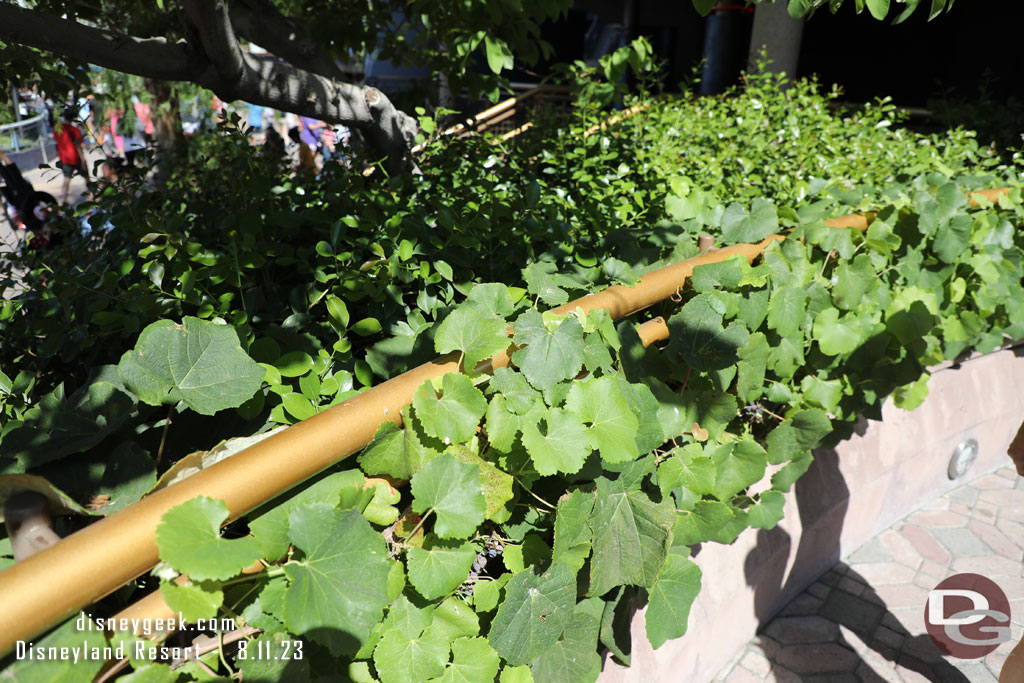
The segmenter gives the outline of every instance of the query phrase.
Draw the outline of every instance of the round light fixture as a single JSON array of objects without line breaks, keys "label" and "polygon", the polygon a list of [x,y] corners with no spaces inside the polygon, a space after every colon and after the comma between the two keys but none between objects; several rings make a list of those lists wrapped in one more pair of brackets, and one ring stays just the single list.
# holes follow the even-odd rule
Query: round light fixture
[{"label": "round light fixture", "polygon": [[949,462],[947,474],[950,480],[954,480],[964,475],[976,459],[978,454],[978,441],[973,438],[969,438],[962,441],[957,445]]}]

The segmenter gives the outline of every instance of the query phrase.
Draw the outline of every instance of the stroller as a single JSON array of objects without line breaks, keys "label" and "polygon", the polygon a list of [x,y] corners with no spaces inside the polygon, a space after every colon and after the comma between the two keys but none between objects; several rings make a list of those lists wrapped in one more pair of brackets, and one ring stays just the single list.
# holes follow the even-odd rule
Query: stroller
[{"label": "stroller", "polygon": [[44,226],[50,207],[57,204],[56,199],[49,193],[34,190],[32,186],[22,175],[18,167],[4,154],[0,151],[0,178],[4,182],[0,187],[0,195],[2,195],[4,214],[14,231],[27,230],[39,234]]}]

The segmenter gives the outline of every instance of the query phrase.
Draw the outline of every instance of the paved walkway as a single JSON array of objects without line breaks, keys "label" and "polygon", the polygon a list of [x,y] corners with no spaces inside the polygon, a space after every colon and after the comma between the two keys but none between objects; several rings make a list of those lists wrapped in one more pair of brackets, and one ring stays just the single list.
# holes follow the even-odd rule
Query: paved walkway
[{"label": "paved walkway", "polygon": [[[1020,638],[1024,623],[1024,579],[1021,572],[1024,555],[1024,480],[1010,466],[975,480],[930,503],[858,549],[847,561],[834,567],[788,605],[714,679],[716,683],[791,682],[835,683],[884,681],[896,683],[938,682],[945,683],[995,683],[1006,656]],[[979,661],[944,657],[925,632],[924,613],[928,592],[945,577],[962,572],[979,573],[993,580],[1005,591],[1011,603],[1012,639]]]}]

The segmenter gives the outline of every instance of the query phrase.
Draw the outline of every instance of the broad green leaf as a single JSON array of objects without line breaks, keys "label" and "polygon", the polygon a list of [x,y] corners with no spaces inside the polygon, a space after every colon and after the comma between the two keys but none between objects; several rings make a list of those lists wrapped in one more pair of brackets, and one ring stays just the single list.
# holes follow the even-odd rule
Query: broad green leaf
[{"label": "broad green leaf", "polygon": [[602,666],[602,658],[596,650],[596,644],[584,649],[577,645],[560,640],[544,652],[531,666],[532,680],[540,683],[570,681],[581,683],[594,683],[600,674]]},{"label": "broad green leaf", "polygon": [[420,607],[410,601],[405,595],[400,595],[391,605],[388,612],[381,625],[383,631],[396,630],[409,638],[415,638],[424,632],[433,622],[433,615],[436,608],[433,604],[429,604],[424,607]]},{"label": "broad green leaf", "polygon": [[297,377],[302,376],[309,372],[313,366],[313,359],[309,354],[302,351],[293,351],[280,356],[274,363],[274,367],[278,369],[279,373],[284,377]]},{"label": "broad green leaf", "polygon": [[500,660],[498,655],[485,638],[481,637],[456,639],[451,645],[452,655],[452,661],[440,677],[432,679],[428,683],[479,683],[484,682],[491,683],[497,674],[500,664]]},{"label": "broad green leaf", "polygon": [[505,68],[512,68],[513,62],[513,57],[511,52],[503,40],[487,35],[484,39],[486,56],[489,67],[493,73],[498,74]]},{"label": "broad green leaf", "polygon": [[499,393],[503,396],[504,404],[511,412],[518,414],[524,414],[534,407],[534,404],[541,394],[530,385],[523,374],[506,367],[497,368],[488,384],[488,392],[494,392]]},{"label": "broad green leaf", "polygon": [[662,427],[658,414],[660,403],[651,390],[646,384],[636,383],[630,383],[623,375],[614,375],[622,395],[638,420],[638,430],[636,438],[637,450],[642,454],[647,453],[665,442],[666,434]]},{"label": "broad green leaf", "polygon": [[694,291],[699,293],[711,291],[720,288],[732,289],[740,286],[744,273],[743,266],[747,265],[746,260],[742,255],[736,255],[722,262],[699,265],[693,269],[691,281]]},{"label": "broad green leaf", "polygon": [[457,309],[447,316],[438,327],[434,337],[435,350],[442,354],[454,351],[465,353],[463,367],[467,372],[471,372],[479,362],[507,349],[510,343],[507,333],[508,324],[498,317],[484,317],[476,308],[465,306]]},{"label": "broad green leaf", "polygon": [[829,307],[818,314],[815,318],[813,325],[813,337],[818,343],[822,353],[831,356],[843,355],[854,351],[861,343],[861,333],[855,317],[850,313],[840,318],[839,310]]},{"label": "broad green leaf", "polygon": [[503,395],[499,394],[492,397],[486,413],[486,433],[491,445],[500,452],[507,453],[512,451],[517,436],[527,424],[541,418],[546,411],[543,401],[538,398],[527,413],[520,415],[516,414],[509,409]]},{"label": "broad green leaf", "polygon": [[[702,429],[707,430],[710,438],[717,438],[737,415],[738,407],[735,397],[731,394],[715,391],[705,391],[695,395],[691,392],[687,392],[686,400],[689,405],[695,401],[696,420]],[[692,427],[691,423],[685,427]]]},{"label": "broad green leaf", "polygon": [[768,461],[772,464],[780,464],[816,447],[820,440],[832,431],[831,422],[823,411],[815,409],[809,409],[798,412],[790,419],[775,427],[767,436],[765,442],[767,447]]},{"label": "broad green leaf", "polygon": [[699,567],[690,559],[673,553],[669,555],[650,591],[648,606],[645,615],[647,637],[653,648],[657,649],[668,640],[681,637],[686,634],[690,607],[700,590],[702,573]]},{"label": "broad green leaf", "polygon": [[252,396],[261,386],[265,372],[241,347],[236,331],[231,326],[219,325],[192,317],[185,317],[180,325],[168,320],[161,320],[147,326],[140,335],[135,348],[123,355],[118,366],[118,375],[122,382],[143,401],[151,405],[183,402],[200,414],[211,415],[223,409],[238,407]]},{"label": "broad green leaf", "polygon": [[575,414],[560,408],[548,408],[539,420],[525,423],[522,428],[522,442],[530,456],[538,475],[547,476],[560,472],[567,474],[574,474],[580,470],[591,450],[588,444],[588,429]]},{"label": "broad green leaf", "polygon": [[466,541],[460,544],[439,542],[428,534],[423,548],[413,547],[408,549],[407,556],[409,580],[420,595],[431,600],[448,595],[466,580],[477,553],[476,546]]},{"label": "broad green leaf", "polygon": [[834,412],[842,396],[842,388],[840,380],[822,380],[816,377],[808,375],[801,380],[801,389],[805,401],[810,404],[819,407],[828,412]]},{"label": "broad green leaf", "polygon": [[781,469],[773,475],[771,481],[773,489],[784,492],[788,492],[792,485],[809,467],[813,461],[813,456],[811,452],[806,452],[795,457]]},{"label": "broad green leaf", "polygon": [[460,445],[453,445],[445,451],[461,462],[478,466],[480,470],[480,482],[486,505],[486,518],[500,523],[505,521],[510,513],[504,505],[514,497],[513,487],[514,479],[511,475],[503,471],[471,449]]},{"label": "broad green leaf", "polygon": [[767,363],[771,349],[764,334],[758,332],[750,335],[748,342],[739,352],[740,360],[737,365],[738,373],[736,392],[742,401],[754,401],[762,395]]},{"label": "broad green leaf", "polygon": [[554,526],[554,544],[552,558],[553,563],[565,563],[575,571],[579,570],[590,553],[593,533],[588,521],[593,511],[595,502],[594,495],[579,490],[575,490],[559,499]]},{"label": "broad green leaf", "polygon": [[444,673],[448,660],[450,647],[444,631],[436,628],[428,628],[416,637],[410,637],[398,629],[387,630],[374,650],[373,658],[381,683],[421,683]]},{"label": "broad green leaf", "polygon": [[414,496],[412,506],[415,512],[422,514],[429,508],[435,511],[434,531],[440,538],[465,538],[471,535],[484,520],[486,512],[486,505],[479,479],[480,468],[475,465],[461,463],[449,454],[442,454],[422,467],[411,480],[411,490]]},{"label": "broad green leaf", "polygon": [[557,642],[572,614],[576,601],[576,574],[564,564],[554,564],[546,572],[539,574],[532,569],[526,569],[513,576],[506,587],[506,597],[493,619],[488,637],[490,644],[507,663],[513,665],[528,664]]},{"label": "broad green leaf", "polygon": [[695,494],[700,495],[712,493],[715,489],[716,476],[716,466],[711,457],[704,454],[702,446],[698,444],[689,445],[669,451],[666,458],[658,467],[658,476],[659,486],[665,497],[678,486],[683,486]]},{"label": "broad green leaf", "polygon": [[161,559],[182,573],[187,573],[194,581],[223,580],[233,577],[260,558],[259,546],[254,538],[222,539],[219,534],[220,526],[228,519],[229,510],[223,501],[206,497],[196,497],[169,510],[163,515],[155,533]]},{"label": "broad green leaf", "polygon": [[583,329],[577,318],[569,317],[563,320],[554,331],[550,332],[545,328],[541,314],[531,309],[520,316],[515,323],[514,343],[524,347],[513,353],[512,360],[534,388],[543,390],[551,387],[558,382],[575,377],[583,366]]},{"label": "broad green leaf", "polygon": [[380,621],[384,608],[390,601],[386,591],[390,569],[385,541],[355,509],[341,511],[321,502],[298,507],[289,516],[289,538],[303,554],[283,566],[290,585],[284,596],[283,615],[285,624],[292,633],[301,634],[328,647],[335,656],[355,653],[369,636],[372,626]]},{"label": "broad green leaf", "polygon": [[445,599],[433,612],[432,626],[445,632],[446,636],[450,642],[459,638],[476,637],[480,631],[479,619],[476,614],[465,601],[457,597],[453,596]]},{"label": "broad green leaf", "polygon": [[890,0],[866,0],[867,6],[870,12],[874,18],[880,20],[884,19],[888,12],[889,8]]},{"label": "broad green leaf", "polygon": [[216,617],[225,597],[218,583],[212,582],[208,585],[200,584],[179,585],[173,582],[163,581],[160,586],[160,593],[167,605],[175,614],[179,614],[190,623],[194,623],[200,619],[210,619]]},{"label": "broad green leaf", "polygon": [[772,349],[769,358],[768,367],[781,378],[786,379],[793,377],[797,370],[803,366],[804,360],[803,342],[802,338],[782,337]]},{"label": "broad green leaf", "polygon": [[522,270],[523,278],[526,281],[529,293],[533,296],[539,297],[541,301],[551,306],[556,306],[565,303],[569,300],[569,295],[562,287],[578,288],[579,286],[573,279],[559,273],[555,264],[548,262],[540,262],[529,265]]},{"label": "broad green leaf", "polygon": [[872,290],[878,283],[878,277],[867,254],[859,254],[852,262],[842,261],[836,267],[834,273],[836,281],[832,291],[833,300],[836,306],[843,310],[854,310],[861,306]]},{"label": "broad green leaf", "polygon": [[924,372],[915,382],[897,389],[893,392],[894,405],[899,408],[906,410],[912,410],[920,405],[924,401],[928,394],[928,387],[927,383],[930,376],[928,372]]},{"label": "broad green leaf", "polygon": [[679,354],[685,362],[695,370],[718,370],[733,365],[738,359],[738,352],[748,341],[748,332],[740,323],[734,322],[727,327],[723,323],[725,309],[712,293],[705,293],[692,298],[680,311],[669,319],[670,339],[668,347],[669,352]]},{"label": "broad green leaf", "polygon": [[502,597],[505,586],[512,577],[512,574],[505,572],[494,581],[479,581],[473,585],[473,604],[477,612],[489,612],[495,609]]},{"label": "broad green leaf", "polygon": [[750,526],[755,528],[770,529],[774,528],[784,515],[783,509],[785,501],[785,497],[780,491],[768,490],[760,494],[758,503],[750,507],[747,511],[747,522]]},{"label": "broad green leaf", "polygon": [[639,455],[636,440],[639,423],[619,389],[617,381],[610,376],[573,383],[566,400],[566,407],[581,420],[589,425],[586,435],[591,448],[599,451],[603,460],[609,463],[621,463],[636,459]]},{"label": "broad green leaf", "polygon": [[750,212],[738,203],[733,203],[727,207],[722,217],[722,238],[730,243],[745,242],[756,242],[778,231],[778,218],[774,204],[767,200],[759,198],[753,201]]},{"label": "broad green leaf", "polygon": [[325,503],[333,507],[345,508],[354,506],[360,508],[369,500],[372,492],[365,489],[365,479],[358,470],[347,470],[330,474],[297,492],[291,492],[289,498],[249,520],[249,529],[256,541],[264,558],[272,561],[281,558],[286,552],[291,541],[288,535],[288,519],[292,511],[303,505],[314,503]]},{"label": "broad green leaf", "polygon": [[469,440],[475,435],[477,427],[487,408],[487,400],[469,377],[458,373],[447,373],[442,377],[440,398],[430,381],[424,382],[414,394],[413,405],[426,433],[447,443],[461,443]]},{"label": "broad green leaf", "polygon": [[685,511],[677,514],[673,535],[673,546],[689,546],[711,540],[727,524],[734,518],[733,508],[726,504],[718,501],[698,501],[692,511]]},{"label": "broad green leaf", "polygon": [[970,242],[972,223],[971,217],[961,213],[944,224],[940,225],[932,243],[932,252],[941,260],[946,263],[955,263],[966,250]]},{"label": "broad green leaf", "polygon": [[417,435],[411,419],[404,419],[401,429],[391,422],[385,422],[378,430],[373,439],[358,457],[360,468],[368,475],[377,475],[384,474],[402,480],[409,480],[424,463],[428,462],[440,453],[436,450],[423,444]]},{"label": "broad green leaf", "polygon": [[10,459],[18,462],[0,463],[0,472],[13,474],[23,472],[74,453],[85,452],[119,429],[131,414],[135,401],[123,389],[117,375],[117,366],[110,365],[97,368],[91,373],[86,383],[65,399],[63,383],[47,394],[23,414],[20,427],[15,420],[7,422],[0,448],[4,460]]},{"label": "broad green leaf", "polygon": [[529,667],[525,665],[513,667],[505,666],[502,670],[499,679],[499,683],[535,683]]},{"label": "broad green leaf", "polygon": [[612,371],[613,365],[613,359],[603,338],[597,333],[589,333],[585,335],[584,342],[583,365],[591,374],[595,374],[599,370],[606,374]]},{"label": "broad green leaf", "polygon": [[500,283],[486,283],[475,285],[468,295],[465,303],[478,311],[483,315],[505,318],[515,310],[515,304],[507,286]]},{"label": "broad green leaf", "polygon": [[718,500],[726,501],[764,476],[767,462],[767,455],[764,449],[754,441],[746,440],[719,446],[710,451],[710,456],[715,464],[717,472],[714,491],[712,492]]},{"label": "broad green leaf", "polygon": [[589,523],[593,532],[593,556],[591,560],[591,581],[588,595],[600,597],[616,586],[630,584],[650,588],[665,558],[674,521],[673,507],[670,502],[655,503],[642,491],[625,489],[620,481],[612,482],[601,477],[597,482],[597,500]]}]

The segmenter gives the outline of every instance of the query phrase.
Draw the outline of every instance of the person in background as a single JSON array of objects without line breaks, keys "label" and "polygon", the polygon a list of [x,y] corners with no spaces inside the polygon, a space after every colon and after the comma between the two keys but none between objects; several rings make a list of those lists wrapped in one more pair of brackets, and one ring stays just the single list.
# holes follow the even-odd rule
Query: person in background
[{"label": "person in background", "polygon": [[319,149],[323,133],[326,126],[324,122],[303,116],[300,116],[300,133],[301,139],[314,153]]},{"label": "person in background", "polygon": [[300,173],[309,172],[315,173],[317,169],[313,152],[309,145],[302,139],[299,127],[292,127],[288,132],[289,138],[294,142],[298,144],[298,164],[295,170]]},{"label": "person in background", "polygon": [[263,132],[264,106],[247,103],[248,110],[247,123],[251,129],[251,133],[258,134]]},{"label": "person in background", "polygon": [[271,125],[267,127],[265,138],[262,147],[262,152],[265,157],[277,163],[284,157],[285,151],[285,145],[284,140],[274,127]]},{"label": "person in background", "polygon": [[73,123],[75,111],[71,107],[64,109],[62,121],[54,127],[53,136],[57,143],[58,156],[61,162],[64,178],[61,203],[66,203],[72,177],[77,172],[88,181],[89,177],[85,161],[85,154],[82,146],[83,134]]},{"label": "person in background", "polygon": [[146,144],[152,143],[155,130],[155,126],[152,117],[151,109],[149,105],[143,102],[135,95],[132,96],[133,107],[142,130],[143,136]]}]

